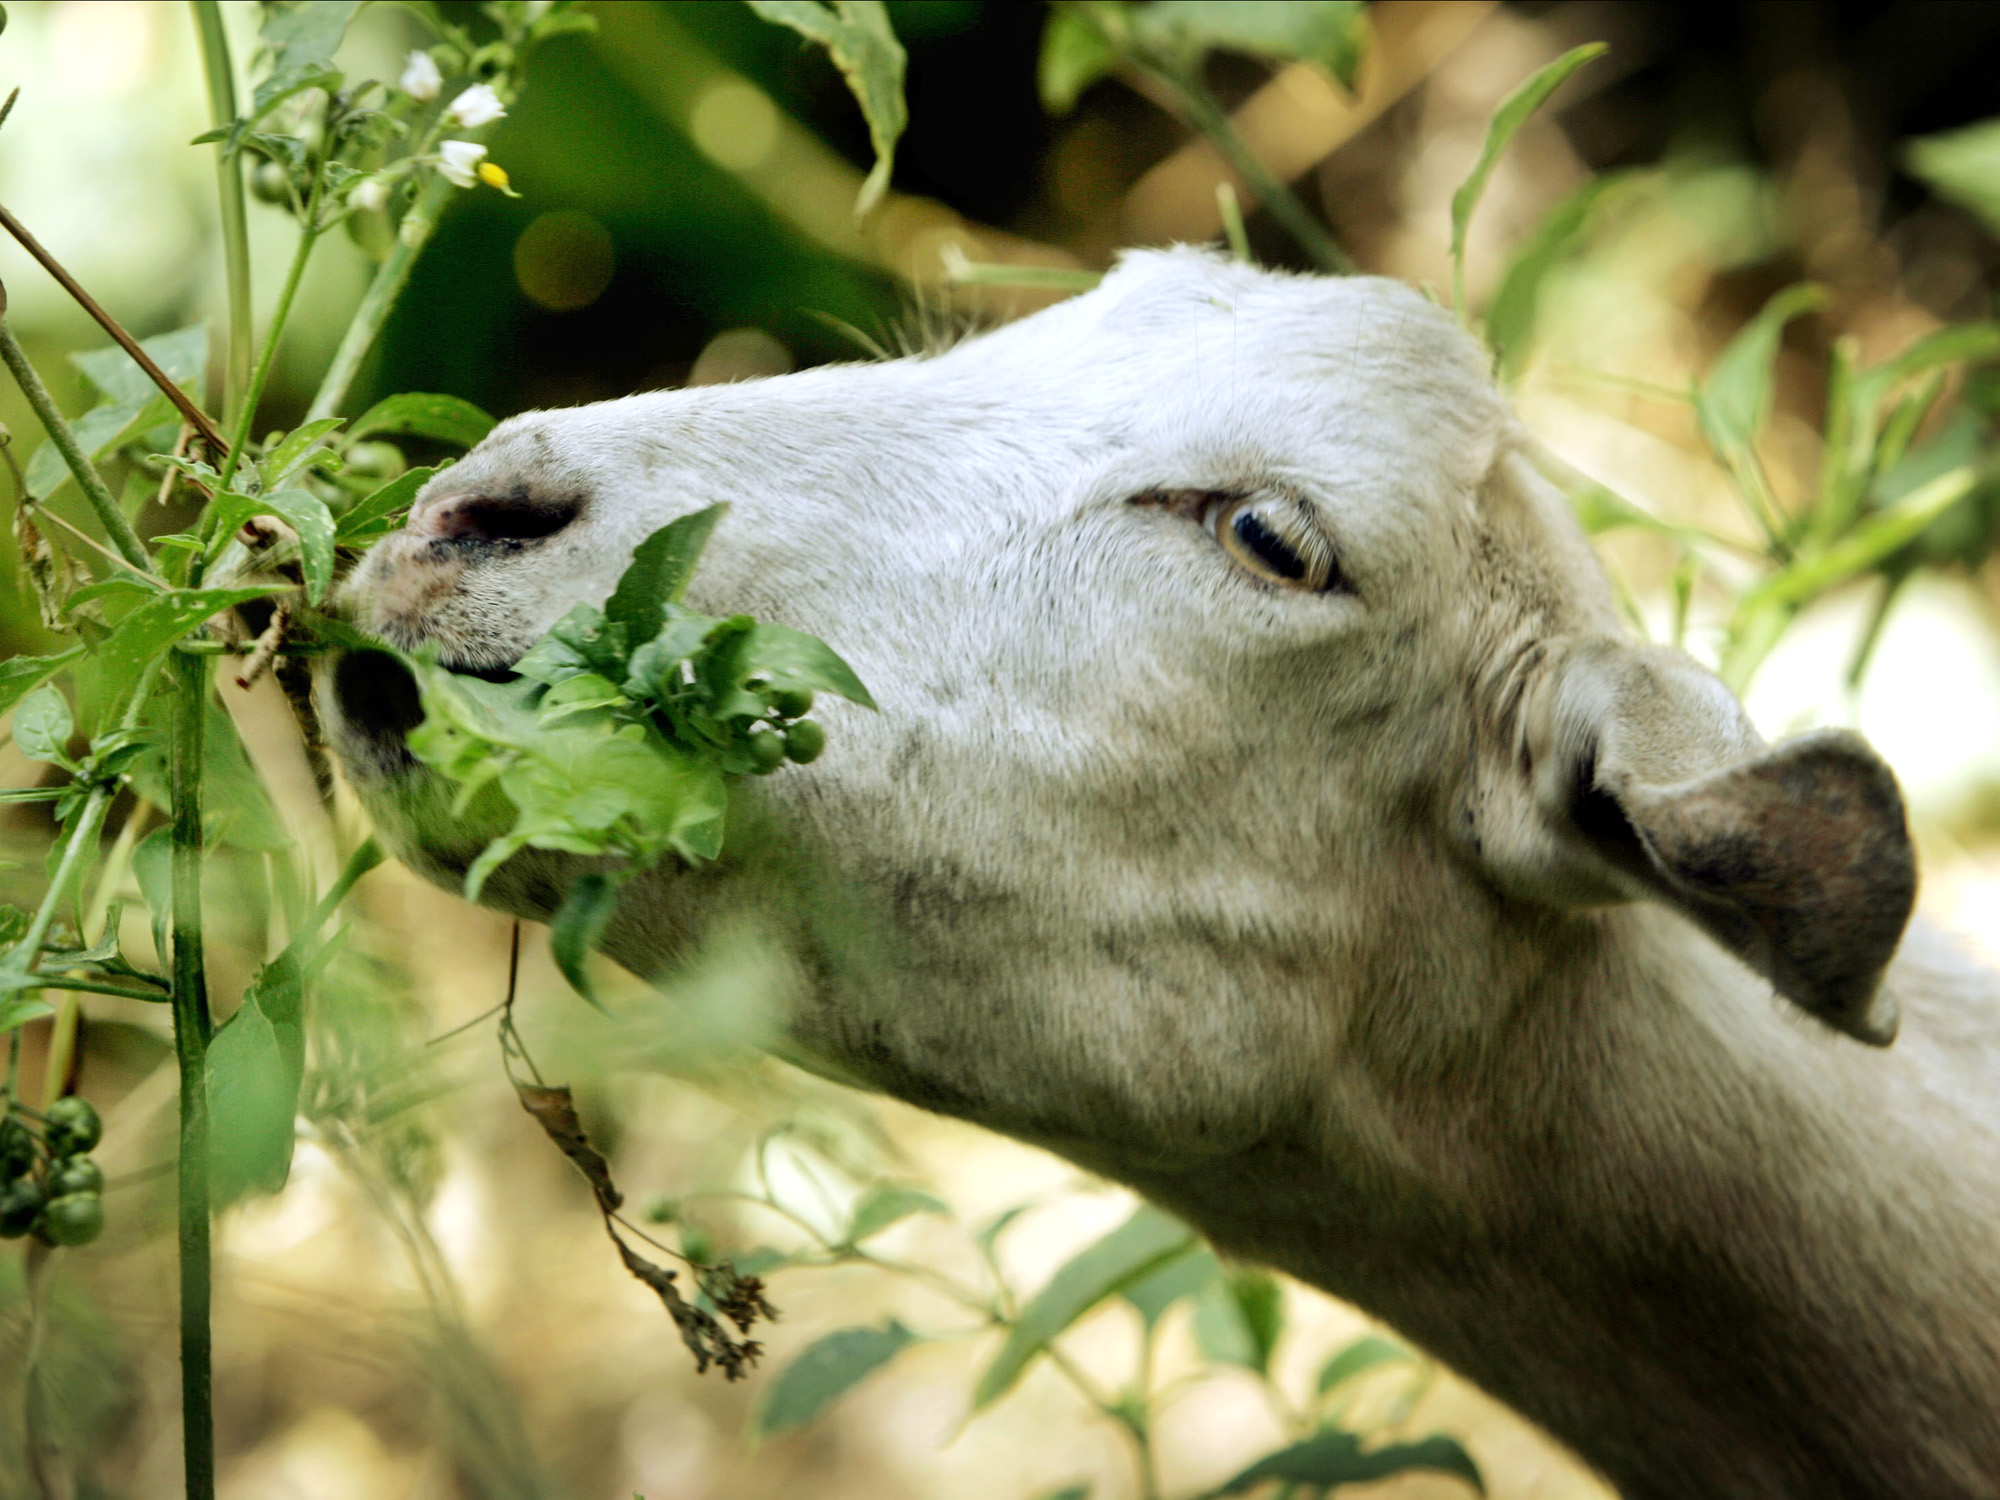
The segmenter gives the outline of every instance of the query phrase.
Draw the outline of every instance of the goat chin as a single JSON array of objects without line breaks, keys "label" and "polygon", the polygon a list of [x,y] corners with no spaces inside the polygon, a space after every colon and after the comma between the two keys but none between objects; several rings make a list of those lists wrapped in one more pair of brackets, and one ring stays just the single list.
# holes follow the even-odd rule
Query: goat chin
[{"label": "goat chin", "polygon": [[[472,667],[504,667],[577,600],[603,600],[638,542],[677,514],[729,500],[691,603],[771,617],[822,636],[855,665],[882,712],[825,704],[829,752],[744,791],[724,861],[639,882],[604,940],[639,974],[659,973],[717,913],[753,913],[791,958],[784,1047],[807,1065],[1042,1144],[1140,1188],[1236,1253],[1276,1264],[1377,1314],[1563,1438],[1634,1497],[1990,1497],[2000,1492],[2000,985],[1909,918],[1916,874],[1893,775],[1857,737],[1825,734],[1766,747],[1723,685],[1684,655],[1626,641],[1590,548],[1452,319],[1397,283],[1289,277],[1182,251],[1129,255],[1098,290],[939,355],[517,416],[425,489],[409,523],[358,568],[345,597],[359,622]],[[403,747],[415,703],[389,672],[353,658],[324,668],[321,709],[350,778],[410,864],[452,885],[484,841]],[[485,900],[546,917],[573,867],[532,852],[502,867]],[[1296,588],[1268,536],[1319,559]],[[1225,531],[1241,510],[1263,517],[1254,555]]]}]

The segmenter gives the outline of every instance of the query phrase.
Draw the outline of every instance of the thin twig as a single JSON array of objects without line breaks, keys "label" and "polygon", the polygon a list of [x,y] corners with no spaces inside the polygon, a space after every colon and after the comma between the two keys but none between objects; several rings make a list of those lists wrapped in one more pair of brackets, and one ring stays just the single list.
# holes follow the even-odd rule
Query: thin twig
[{"label": "thin twig", "polygon": [[284,644],[292,619],[292,607],[289,601],[280,601],[275,607],[265,630],[259,635],[242,671],[236,678],[237,687],[247,691],[270,670]]},{"label": "thin twig", "polygon": [[88,546],[126,573],[136,574],[152,587],[158,587],[158,580],[150,572],[137,568],[123,557],[46,506],[35,504],[34,513],[41,520],[54,522],[76,539]]},{"label": "thin twig", "polygon": [[[175,484],[183,476],[181,470],[170,463],[164,466],[160,485],[156,494],[155,505],[163,508],[169,504]],[[171,455],[175,459],[186,459],[189,442],[193,434],[192,427],[183,422]]]},{"label": "thin twig", "polygon": [[437,1045],[465,1033],[489,1020],[507,1006],[504,1001],[491,1007],[465,1022],[444,1032],[428,1038],[423,1044],[427,1047]]},{"label": "thin twig", "polygon": [[220,453],[225,450],[220,434],[210,420],[160,368],[129,333],[98,303],[4,206],[0,206],[0,223],[128,354],[211,445],[211,451]]}]

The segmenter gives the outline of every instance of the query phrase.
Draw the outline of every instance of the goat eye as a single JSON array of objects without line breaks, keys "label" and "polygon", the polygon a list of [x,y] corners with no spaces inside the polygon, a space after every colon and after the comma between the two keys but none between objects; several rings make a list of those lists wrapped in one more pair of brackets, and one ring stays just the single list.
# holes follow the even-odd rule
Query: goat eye
[{"label": "goat eye", "polygon": [[1262,580],[1300,590],[1322,592],[1340,587],[1344,584],[1332,546],[1301,504],[1287,498],[1263,496],[1246,498],[1221,498],[1211,503],[1203,520],[1222,548],[1239,566]]}]

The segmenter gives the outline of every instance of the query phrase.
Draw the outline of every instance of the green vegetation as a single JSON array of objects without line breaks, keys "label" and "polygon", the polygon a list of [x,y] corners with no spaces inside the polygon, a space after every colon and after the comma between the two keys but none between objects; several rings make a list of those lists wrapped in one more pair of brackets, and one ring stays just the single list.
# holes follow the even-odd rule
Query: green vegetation
[{"label": "green vegetation", "polygon": [[[85,998],[170,1015],[179,1090],[173,1169],[186,1494],[212,1496],[216,1477],[209,1317],[213,1215],[285,1188],[303,1137],[348,1167],[403,1246],[434,1316],[425,1347],[491,1467],[480,1494],[539,1494],[535,1458],[503,1418],[425,1212],[439,1150],[412,1115],[442,1091],[381,961],[349,941],[345,903],[382,852],[332,819],[325,859],[301,842],[214,691],[217,672],[278,677],[297,702],[302,664],[329,646],[390,650],[321,613],[343,569],[397,527],[421,486],[494,426],[463,396],[400,389],[343,418],[413,359],[410,329],[430,319],[489,350],[497,313],[433,278],[436,245],[514,212],[518,187],[486,138],[525,99],[542,47],[601,18],[566,3],[411,4],[428,36],[395,82],[347,77],[336,59],[358,3],[268,6],[245,103],[219,5],[192,6],[211,111],[226,322],[134,339],[10,213],[0,220],[113,341],[72,359],[89,404],[73,421],[0,310],[0,354],[47,435],[25,465],[5,451],[31,652],[0,661],[0,709],[36,780],[0,790],[0,804],[46,817],[22,907],[0,907],[0,1236],[25,1243],[24,1453],[83,1449],[109,1405],[50,1399],[105,1363],[101,1329],[47,1287],[56,1257],[138,1233],[95,1158],[103,1123],[74,1087]],[[999,1249],[1033,1204],[961,1225],[941,1199],[873,1159],[836,1215],[802,1210],[767,1170],[783,1130],[758,1143],[756,1188],[723,1181],[646,1214],[672,1246],[628,1218],[590,1101],[544,1082],[515,1026],[512,984],[497,1017],[503,1063],[516,1096],[584,1179],[623,1266],[657,1295],[698,1366],[740,1376],[756,1363],[769,1279],[805,1269],[871,1268],[942,1298],[952,1317],[883,1316],[827,1331],[769,1375],[749,1420],[772,1443],[815,1424],[857,1385],[948,1340],[987,1338],[994,1349],[967,1398],[975,1416],[1048,1368],[1129,1441],[1142,1495],[1162,1494],[1159,1438],[1186,1387],[1221,1370],[1252,1380],[1284,1432],[1278,1446],[1205,1494],[1319,1493],[1412,1470],[1482,1482],[1457,1438],[1401,1430],[1438,1375],[1427,1359],[1375,1334],[1345,1342],[1302,1381],[1277,1358],[1293,1329],[1277,1279],[1224,1261],[1167,1215],[1143,1206],[1030,1288],[1005,1271]],[[1874,601],[1848,670],[1858,684],[1891,610],[1913,578],[1986,565],[2000,527],[1998,323],[1964,320],[1867,357],[1851,334],[1799,354],[1800,330],[1835,304],[1836,290],[1800,280],[1766,289],[1696,380],[1637,393],[1683,415],[1728,480],[1738,516],[1670,516],[1539,455],[1593,532],[1645,535],[1670,557],[1673,641],[1687,640],[1698,597],[1722,601],[1717,660],[1741,690],[1807,609],[1861,586]],[[412,749],[457,785],[457,811],[491,833],[465,894],[527,848],[589,858],[551,927],[553,959],[578,993],[605,1006],[587,959],[630,880],[661,863],[716,860],[734,787],[822,754],[818,694],[872,706],[865,686],[824,642],[746,616],[704,617],[681,602],[718,512],[708,508],[655,533],[602,609],[579,605],[499,684],[402,652],[426,713]],[[1295,261],[1337,274],[1355,261],[1306,191],[1272,170],[1238,128],[1217,77],[1232,67],[1312,67],[1354,100],[1376,40],[1363,4],[1081,0],[1048,8],[1034,86],[1051,117],[1071,115],[1094,87],[1130,85],[1134,119],[1175,121],[1234,171],[1215,198],[1231,253],[1282,240]],[[859,316],[887,273],[854,249],[912,156],[902,10],[863,0],[752,1],[769,34],[717,30],[744,78],[815,47],[836,67],[867,136],[852,216],[791,257],[778,290],[694,289],[743,322],[773,298]],[[1588,178],[1523,233],[1482,301],[1468,257],[1494,220],[1477,215],[1509,153],[1604,47],[1567,50],[1505,94],[1449,207],[1450,300],[1515,389],[1541,368],[1551,301],[1667,176],[1641,170]],[[305,390],[276,401],[317,249],[338,232],[371,252],[367,283]],[[2000,225],[2000,153],[1991,122],[1908,143],[1909,169],[1989,225]],[[671,233],[724,240],[758,277],[769,240],[813,237],[738,185],[696,191],[683,161],[670,185],[713,214],[681,213]],[[1774,479],[1770,458],[1786,353],[1825,392],[1804,487]],[[939,249],[957,285],[1046,296],[1088,288],[1101,266],[975,260],[950,238]],[[1104,1307],[1124,1307],[1141,1329],[1134,1362],[1112,1383],[1069,1358],[1063,1337]],[[247,196],[287,214],[296,237],[263,327],[254,325]],[[882,1250],[888,1232],[921,1219],[955,1232],[955,1270]],[[719,1251],[708,1225],[721,1204],[768,1222],[783,1245]],[[1160,1376],[1161,1331],[1178,1308],[1200,1349],[1200,1376]],[[221,923],[244,954],[235,1006],[216,1006],[208,964]],[[123,947],[121,899],[136,891],[150,921],[151,958]],[[650,62],[684,116],[691,48]],[[597,205],[666,190],[629,172],[593,182]],[[640,134],[603,148],[616,163],[691,150]],[[336,992],[350,1026],[324,1025],[319,1000]],[[30,1028],[43,1058],[39,1088],[25,1075]],[[302,414],[290,429],[257,433],[280,409]],[[62,1493],[37,1457],[37,1495]]]}]

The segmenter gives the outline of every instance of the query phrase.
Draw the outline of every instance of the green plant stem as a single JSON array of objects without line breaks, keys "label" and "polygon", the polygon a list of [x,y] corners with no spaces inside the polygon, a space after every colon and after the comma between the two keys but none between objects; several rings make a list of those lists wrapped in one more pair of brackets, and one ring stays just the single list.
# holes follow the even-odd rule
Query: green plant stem
[{"label": "green plant stem", "polygon": [[[201,639],[185,639],[175,643],[174,650],[185,654],[197,656],[249,656],[256,650],[255,642],[229,642]],[[329,649],[325,644],[317,642],[286,643],[277,648],[276,655],[291,657],[306,657],[322,655]]]},{"label": "green plant stem", "polygon": [[[7,966],[30,971],[37,963],[64,891],[81,867],[86,851],[93,843],[118,787],[100,785],[92,790],[77,821],[72,825],[62,859],[26,934],[7,956]],[[164,661],[158,657],[143,669],[120,718],[121,728],[136,728]]]},{"label": "green plant stem", "polygon": [[1232,183],[1225,181],[1217,184],[1216,195],[1218,211],[1222,220],[1226,241],[1230,247],[1233,258],[1240,263],[1251,263],[1253,258],[1240,203]]},{"label": "green plant stem", "polygon": [[0,359],[4,361],[58,449],[121,558],[142,572],[151,572],[150,561],[141,542],[28,359],[6,322],[0,317]]},{"label": "green plant stem", "polygon": [[[228,329],[224,373],[224,426],[233,428],[243,410],[249,379],[253,341],[250,269],[246,211],[240,156],[227,150],[227,142],[216,143],[219,205],[226,271],[226,302]],[[235,88],[228,41],[218,0],[192,0],[209,97],[211,124],[218,128],[230,126],[236,118]]]},{"label": "green plant stem", "polygon": [[[45,1062],[43,1097],[44,1108],[59,1097],[71,1071],[80,1020],[80,1005],[74,994],[81,990],[147,1000],[168,1000],[167,992],[151,993],[134,988],[73,979],[53,978],[42,988],[65,993],[55,1018]],[[128,868],[131,855],[151,808],[142,800],[131,810],[114,843],[78,929],[85,945],[95,944],[108,922],[110,895]]]},{"label": "green plant stem", "polygon": [[203,847],[201,782],[208,665],[202,658],[173,653],[171,666],[174,697],[170,761],[172,865],[172,954],[174,1038],[179,1069],[178,1225],[183,1438],[186,1500],[213,1500],[215,1483],[210,1316],[210,1197],[208,1179],[208,1107],[206,1053],[211,1027],[205,988],[200,881]]},{"label": "green plant stem", "polygon": [[263,346],[253,370],[239,414],[230,431],[230,448],[220,467],[217,486],[218,493],[229,488],[241,466],[259,403],[273,365],[294,298],[320,233],[318,217],[322,201],[325,173],[323,164],[315,177],[305,210],[298,243],[279,296]]},{"label": "green plant stem", "polygon": [[173,997],[168,990],[147,990],[132,986],[122,986],[69,976],[39,976],[42,989],[104,995],[153,1003],[169,1003]]},{"label": "green plant stem", "polygon": [[433,173],[403,216],[393,248],[378,269],[353,317],[304,419],[306,423],[335,415],[389,314],[408,281],[415,264],[435,230],[438,218],[455,188],[439,174]]},{"label": "green plant stem", "polygon": [[1261,162],[1242,139],[1223,110],[1199,82],[1168,69],[1140,62],[1141,67],[1171,90],[1186,112],[1189,121],[1218,151],[1323,272],[1351,275],[1357,267],[1292,190]]}]

